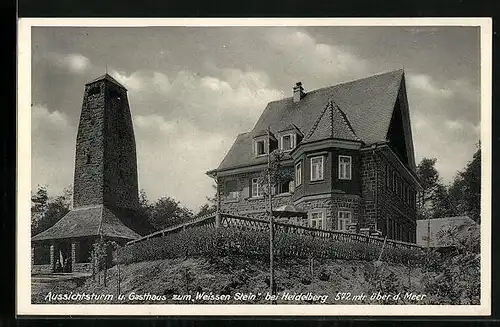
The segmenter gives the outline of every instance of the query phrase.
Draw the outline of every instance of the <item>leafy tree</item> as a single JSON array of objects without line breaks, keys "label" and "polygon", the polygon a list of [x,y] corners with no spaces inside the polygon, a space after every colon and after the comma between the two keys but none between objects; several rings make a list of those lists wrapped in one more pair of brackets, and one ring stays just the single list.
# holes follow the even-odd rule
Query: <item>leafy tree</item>
[{"label": "leafy tree", "polygon": [[38,229],[39,222],[42,220],[47,210],[48,202],[49,198],[48,197],[46,186],[42,185],[41,187],[39,184],[36,193],[32,193],[31,200],[32,204],[31,209],[31,230],[34,234]]},{"label": "leafy tree", "polygon": [[264,195],[268,195],[268,173],[270,177],[271,185],[277,186],[284,183],[289,182],[293,179],[293,170],[287,169],[283,166],[283,162],[284,152],[277,150],[272,151],[270,155],[270,163],[269,168],[266,167],[258,178],[258,181],[264,193]]},{"label": "leafy tree", "polygon": [[147,218],[149,222],[152,213],[153,207],[153,205],[148,198],[146,193],[144,189],[141,189],[139,193],[139,211],[142,217],[146,217]]},{"label": "leafy tree", "polygon": [[453,183],[450,188],[450,198],[452,199],[454,207],[457,208],[458,214],[462,214],[467,215],[477,222],[480,222],[480,209],[481,187],[481,155],[480,144],[478,144],[478,148],[474,154],[472,160],[468,163],[463,171],[458,172]]},{"label": "leafy tree", "polygon": [[72,192],[72,187],[70,186],[64,190],[63,195],[52,198],[48,198],[46,187],[44,186],[39,186],[36,192],[32,196],[32,224],[31,228],[33,235],[37,234],[51,227],[69,212],[71,206]]},{"label": "leafy tree", "polygon": [[434,197],[432,203],[432,217],[435,218],[447,217],[452,216],[456,216],[458,213],[457,209],[454,204],[449,192],[449,188],[441,184],[438,184],[434,192]]},{"label": "leafy tree", "polygon": [[200,208],[198,213],[195,216],[195,218],[204,216],[215,212],[217,208],[217,186],[215,185],[211,185],[214,189],[214,195],[211,197],[206,197],[207,203],[203,204]]},{"label": "leafy tree", "polygon": [[425,206],[433,199],[434,193],[438,187],[440,178],[438,172],[435,167],[437,160],[436,158],[426,158],[424,157],[418,165],[417,168],[417,174],[420,180],[423,189],[422,194],[422,205]]},{"label": "leafy tree", "polygon": [[199,212],[195,215],[196,219],[197,217],[201,217],[215,212],[216,210],[216,206],[212,204],[206,203],[205,204],[201,206]]},{"label": "leafy tree", "polygon": [[187,221],[193,218],[193,215],[191,211],[185,207],[181,206],[179,202],[174,199],[170,197],[162,197],[155,202],[152,206],[151,211],[151,215],[149,216],[149,220],[156,230],[164,229]]}]

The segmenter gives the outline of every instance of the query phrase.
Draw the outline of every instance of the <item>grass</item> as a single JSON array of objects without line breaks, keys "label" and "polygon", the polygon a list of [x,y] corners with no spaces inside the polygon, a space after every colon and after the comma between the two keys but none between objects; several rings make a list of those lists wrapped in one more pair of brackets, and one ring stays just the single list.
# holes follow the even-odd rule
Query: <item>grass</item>
[{"label": "grass", "polygon": [[[202,257],[178,258],[124,264],[120,265],[120,293],[125,295],[126,299],[115,303],[140,304],[152,304],[156,303],[169,304],[243,304],[247,303],[258,304],[269,304],[264,296],[269,290],[269,264],[264,260],[236,255],[213,259]],[[412,269],[408,279],[408,269],[405,265],[384,263],[378,268],[371,262],[355,260],[350,261],[326,259],[314,260],[312,275],[310,268],[310,259],[287,259],[277,261],[275,271],[277,292],[280,296],[284,293],[310,293],[328,297],[325,304],[381,304],[380,301],[367,299],[354,301],[350,299],[335,300],[336,293],[348,293],[352,296],[362,294],[369,296],[376,291],[384,291],[373,278],[381,276],[382,280],[389,278],[399,286],[398,292],[409,290],[416,292],[422,292],[418,282],[421,277],[421,269]],[[108,270],[108,280],[107,287],[90,280],[79,289],[89,292],[112,294],[118,295],[118,270],[116,266]],[[190,295],[194,297],[201,292],[223,295],[230,295],[231,299],[227,301],[210,301],[174,300],[174,295]],[[164,296],[165,300],[159,301],[129,300],[130,294],[142,295],[149,294],[159,297]],[[235,293],[262,294],[251,301],[234,300]],[[289,301],[279,298],[277,304],[291,304],[320,303],[305,300],[297,301]],[[392,304],[404,304],[404,301],[397,301]]]}]

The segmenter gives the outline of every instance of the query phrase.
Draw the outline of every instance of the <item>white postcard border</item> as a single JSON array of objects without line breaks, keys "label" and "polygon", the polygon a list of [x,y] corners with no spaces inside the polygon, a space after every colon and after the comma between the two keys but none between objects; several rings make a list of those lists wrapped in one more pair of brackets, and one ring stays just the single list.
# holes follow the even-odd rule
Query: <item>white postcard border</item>
[{"label": "white postcard border", "polygon": [[[175,315],[261,315],[352,316],[418,316],[422,315],[433,316],[449,315],[454,316],[483,316],[491,314],[491,179],[492,133],[491,129],[492,95],[492,18],[480,17],[476,18],[265,18],[261,19],[247,18],[167,18],[23,18],[18,20],[17,115],[17,134],[16,265],[16,315],[117,315],[121,316],[156,315],[166,316]],[[482,163],[481,204],[481,305],[202,305],[154,305],[120,304],[106,305],[82,304],[31,304],[30,235],[31,155],[31,28],[36,26],[137,27],[162,26],[368,26],[479,26],[481,31],[481,156]]]}]

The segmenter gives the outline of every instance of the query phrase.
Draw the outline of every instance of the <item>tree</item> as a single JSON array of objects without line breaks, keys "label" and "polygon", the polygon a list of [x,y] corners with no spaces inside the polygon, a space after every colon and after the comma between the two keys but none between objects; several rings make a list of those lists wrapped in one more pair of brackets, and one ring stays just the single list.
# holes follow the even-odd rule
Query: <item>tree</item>
[{"label": "tree", "polygon": [[451,196],[450,195],[449,188],[441,184],[438,184],[434,192],[434,196],[432,202],[432,218],[438,218],[445,217],[456,216],[458,211],[454,204]]},{"label": "tree", "polygon": [[180,203],[174,199],[169,197],[162,197],[155,202],[152,206],[151,213],[149,220],[156,230],[164,229],[187,221],[193,218],[192,212],[188,209],[180,205]]},{"label": "tree", "polygon": [[477,149],[473,156],[472,160],[468,162],[464,170],[457,173],[453,183],[450,188],[450,194],[454,207],[457,208],[458,214],[462,214],[470,216],[475,221],[479,223],[480,221],[480,210],[481,188],[481,153],[480,144],[478,144]]},{"label": "tree", "polygon": [[422,188],[420,199],[420,203],[418,215],[418,219],[424,219],[432,215],[432,202],[435,197],[437,189],[441,186],[439,174],[435,167],[437,160],[436,158],[426,158],[424,157],[418,165],[417,168],[417,174],[420,180]]},{"label": "tree", "polygon": [[284,183],[290,182],[293,178],[293,170],[285,168],[283,165],[284,152],[277,150],[272,151],[270,155],[270,163],[269,168],[264,169],[258,178],[258,182],[264,192],[264,196],[268,196],[268,173],[270,177],[271,184],[275,187]]},{"label": "tree", "polygon": [[149,222],[152,213],[153,207],[153,205],[148,198],[146,193],[145,190],[141,189],[139,193],[139,209],[138,209],[142,217],[145,217]]},{"label": "tree", "polygon": [[31,230],[34,235],[38,229],[39,223],[43,218],[47,210],[48,202],[49,198],[48,197],[46,186],[41,186],[39,184],[36,193],[32,193],[31,200],[32,204],[31,209]]},{"label": "tree", "polygon": [[32,195],[32,224],[31,228],[33,236],[51,227],[69,212],[71,206],[72,192],[72,187],[70,186],[63,191],[63,195],[57,196],[53,198],[48,198],[46,187],[44,186],[39,186],[36,193]]},{"label": "tree", "polygon": [[203,204],[200,208],[198,213],[195,216],[195,218],[201,217],[215,212],[217,208],[217,187],[214,183],[212,186],[214,189],[215,194],[211,197],[206,197],[207,203]]}]

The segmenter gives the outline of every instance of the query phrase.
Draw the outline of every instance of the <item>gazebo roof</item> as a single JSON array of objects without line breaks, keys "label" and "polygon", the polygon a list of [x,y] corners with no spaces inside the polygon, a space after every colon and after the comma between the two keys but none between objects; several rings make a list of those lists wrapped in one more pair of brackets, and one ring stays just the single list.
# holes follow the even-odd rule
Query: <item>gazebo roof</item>
[{"label": "gazebo roof", "polygon": [[110,209],[103,205],[96,206],[77,208],[68,213],[50,228],[32,237],[32,241],[43,241],[48,240],[70,238],[92,236],[103,236],[131,240],[139,238],[140,235],[122,223],[121,221]]}]

